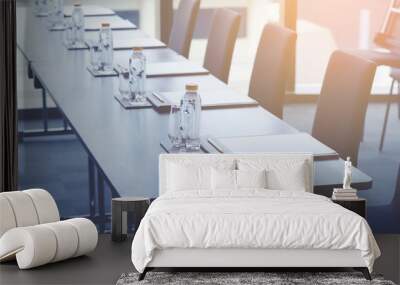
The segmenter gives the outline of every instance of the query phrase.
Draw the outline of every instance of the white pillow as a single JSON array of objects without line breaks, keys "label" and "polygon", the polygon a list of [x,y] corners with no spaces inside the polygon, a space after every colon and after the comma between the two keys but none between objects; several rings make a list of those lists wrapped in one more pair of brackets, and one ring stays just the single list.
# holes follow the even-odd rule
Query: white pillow
[{"label": "white pillow", "polygon": [[267,188],[274,190],[305,191],[312,188],[312,181],[310,181],[310,172],[312,171],[309,167],[307,162],[301,159],[275,159],[253,158],[241,158],[237,160],[238,170],[266,170],[266,174]]},{"label": "white pillow", "polygon": [[194,155],[192,156],[188,155],[169,160],[165,166],[166,176],[166,191],[204,190],[211,190],[211,168],[220,169],[235,169],[236,163],[235,159],[228,159],[216,157],[204,158],[201,156]]},{"label": "white pillow", "polygon": [[220,189],[224,189],[235,190],[236,188],[236,170],[224,169],[220,169],[212,168],[211,171],[211,189],[216,190]]},{"label": "white pillow", "polygon": [[244,188],[266,188],[267,184],[266,170],[252,170],[248,171],[244,170],[239,170],[219,169],[211,168],[211,188],[214,190],[236,190]]},{"label": "white pillow", "polygon": [[302,191],[306,193],[307,189],[308,181],[308,177],[305,173],[304,169],[306,166],[304,162],[302,165],[296,165],[292,168],[288,168],[283,171],[277,170],[271,170],[267,172],[268,189],[277,190]]},{"label": "white pillow", "polygon": [[267,188],[267,172],[264,168],[263,170],[236,170],[236,175],[237,187],[238,189],[243,188]]},{"label": "white pillow", "polygon": [[168,190],[174,191],[197,190],[203,190],[210,189],[211,185],[210,173],[211,167],[203,166],[186,166],[182,164],[173,163],[169,163],[168,168],[168,181],[167,179]]}]

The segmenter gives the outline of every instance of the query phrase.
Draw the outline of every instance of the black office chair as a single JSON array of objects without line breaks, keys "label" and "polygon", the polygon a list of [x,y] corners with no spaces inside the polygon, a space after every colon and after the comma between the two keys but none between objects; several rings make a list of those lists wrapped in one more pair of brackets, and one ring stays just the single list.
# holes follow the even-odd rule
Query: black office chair
[{"label": "black office chair", "polygon": [[[389,95],[400,95],[400,87],[398,88],[398,92],[394,93],[394,89],[396,82],[399,86],[400,82],[400,55],[392,52],[388,52],[368,50],[352,50],[348,52],[353,54],[364,58],[374,62],[379,66],[387,66],[391,68],[391,72],[390,75],[392,79]],[[390,109],[392,101],[388,100],[386,105],[386,109],[384,117],[384,121],[380,139],[379,150],[382,151],[383,149],[387,126]],[[400,120],[400,101],[398,104],[398,116]]]},{"label": "black office chair", "polygon": [[264,108],[282,119],[285,94],[288,76],[291,69],[292,60],[294,57],[297,34],[291,30],[275,24],[267,24],[264,28],[258,47],[250,82],[249,92],[249,96],[257,101]]},{"label": "black office chair", "polygon": [[[388,51],[364,50],[355,50],[349,51],[352,53],[372,61],[376,63],[379,66],[387,66],[391,68],[391,74],[392,82],[390,90],[390,95],[395,95],[394,90],[395,83],[400,84],[400,45],[398,31],[400,16],[399,12],[400,4],[400,0],[393,0],[390,4],[384,21],[382,27],[381,31],[376,34],[374,41],[377,45],[387,50]],[[383,126],[380,140],[379,149],[381,152],[383,149],[384,141],[386,132],[391,103],[392,101],[388,100],[385,113]],[[398,108],[398,116],[400,120],[400,101],[399,99]],[[397,95],[400,95],[400,87],[397,93]]]},{"label": "black office chair", "polygon": [[204,61],[204,67],[210,71],[215,76],[227,84],[229,75],[233,53],[240,24],[240,14],[232,10],[221,8],[216,11],[213,18],[211,30],[208,37],[208,41]]},{"label": "black office chair", "polygon": [[188,58],[192,39],[195,26],[199,10],[200,4],[200,0],[181,0],[178,9],[175,14],[174,17],[169,40],[168,47],[187,58]]},{"label": "black office chair", "polygon": [[318,103],[312,131],[312,135],[319,140],[337,151],[341,158],[351,157],[354,164],[357,165],[359,145],[361,141],[366,111],[376,69],[376,64],[371,61],[362,58],[342,51],[335,51],[331,56],[324,79],[322,88]]}]

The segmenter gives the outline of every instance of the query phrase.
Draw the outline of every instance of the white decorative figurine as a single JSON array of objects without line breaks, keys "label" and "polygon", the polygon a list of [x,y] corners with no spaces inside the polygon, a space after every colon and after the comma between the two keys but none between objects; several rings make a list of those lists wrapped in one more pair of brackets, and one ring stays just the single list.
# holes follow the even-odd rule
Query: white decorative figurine
[{"label": "white decorative figurine", "polygon": [[352,189],[351,185],[352,179],[352,163],[349,156],[348,158],[347,156],[347,160],[345,161],[344,168],[344,174],[343,185],[343,189]]}]

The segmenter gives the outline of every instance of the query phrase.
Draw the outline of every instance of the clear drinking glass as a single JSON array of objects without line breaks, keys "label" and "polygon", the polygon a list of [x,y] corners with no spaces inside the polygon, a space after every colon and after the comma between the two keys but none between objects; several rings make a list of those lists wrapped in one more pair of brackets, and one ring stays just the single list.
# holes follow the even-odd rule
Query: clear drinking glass
[{"label": "clear drinking glass", "polygon": [[90,54],[90,63],[94,71],[95,70],[100,70],[101,68],[101,50],[99,46],[99,43],[95,41],[91,41],[89,42]]},{"label": "clear drinking glass", "polygon": [[132,100],[135,99],[131,97],[130,89],[129,84],[129,70],[125,68],[120,67],[119,70],[119,91],[122,97],[128,100]]},{"label": "clear drinking glass", "polygon": [[172,104],[171,107],[169,118],[168,135],[169,138],[173,146],[173,147],[178,148],[182,146],[181,122],[181,115],[180,106]]}]

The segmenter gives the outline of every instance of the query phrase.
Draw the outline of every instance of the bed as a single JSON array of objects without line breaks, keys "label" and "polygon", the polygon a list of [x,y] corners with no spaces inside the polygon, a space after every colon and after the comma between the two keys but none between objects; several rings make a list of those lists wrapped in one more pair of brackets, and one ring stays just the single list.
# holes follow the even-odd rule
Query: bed
[{"label": "bed", "polygon": [[313,194],[313,159],[311,154],[162,154],[159,160],[159,186],[160,196],[151,204],[136,233],[132,245],[132,261],[136,269],[141,273],[138,279],[143,279],[147,271],[156,268],[212,267],[235,268],[241,270],[245,268],[298,267],[350,267],[361,270],[366,278],[370,280],[374,261],[381,254],[367,222],[360,216],[334,203],[327,197]]}]

